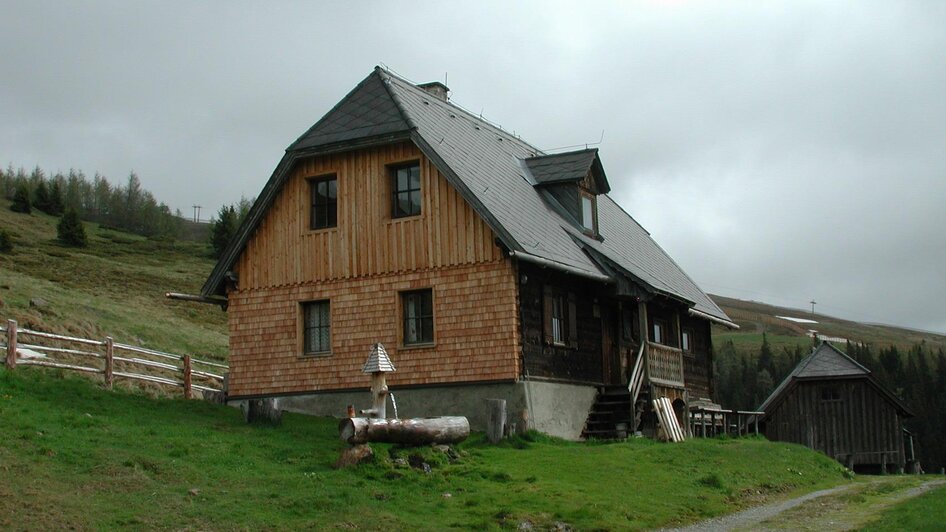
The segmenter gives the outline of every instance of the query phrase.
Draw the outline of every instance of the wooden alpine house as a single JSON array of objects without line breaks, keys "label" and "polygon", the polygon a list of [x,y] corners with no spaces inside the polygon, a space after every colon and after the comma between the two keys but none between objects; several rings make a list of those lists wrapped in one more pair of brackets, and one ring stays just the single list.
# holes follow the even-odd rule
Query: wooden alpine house
[{"label": "wooden alpine house", "polygon": [[368,377],[360,371],[371,345],[382,342],[397,368],[387,381],[401,416],[464,415],[478,429],[484,428],[487,398],[507,400],[510,430],[534,429],[567,438],[620,436],[636,429],[654,430],[647,399],[668,396],[683,417],[689,402],[712,398],[711,322],[736,327],[728,317],[608,194],[610,186],[596,148],[549,154],[449,102],[447,87],[438,82],[416,85],[378,67],[303,135],[291,144],[203,288],[203,298],[225,298],[230,318],[230,399],[278,397],[282,408],[325,415],[343,415],[347,405],[367,402]]},{"label": "wooden alpine house", "polygon": [[766,437],[771,440],[798,443],[822,452],[854,470],[861,472],[885,472],[904,471],[905,467],[915,464],[912,439],[904,430],[903,420],[914,415],[900,399],[876,380],[867,369],[827,342],[823,342],[808,357],[804,358],[780,384],[758,409],[765,412],[762,420]]}]

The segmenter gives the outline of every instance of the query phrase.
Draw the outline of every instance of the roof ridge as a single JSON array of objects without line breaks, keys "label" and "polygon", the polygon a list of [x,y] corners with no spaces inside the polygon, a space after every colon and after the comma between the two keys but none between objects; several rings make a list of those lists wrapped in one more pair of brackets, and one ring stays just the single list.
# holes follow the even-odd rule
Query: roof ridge
[{"label": "roof ridge", "polygon": [[519,143],[528,150],[537,155],[547,155],[544,151],[525,140],[519,136],[504,129],[500,126],[479,115],[477,115],[454,102],[450,100],[442,100],[432,95],[409,80],[381,66],[377,66],[376,70],[384,73],[391,79],[402,84],[422,97],[427,98],[432,104],[442,106],[448,109],[454,109],[464,114],[471,121],[480,123],[501,134],[511,140]]}]

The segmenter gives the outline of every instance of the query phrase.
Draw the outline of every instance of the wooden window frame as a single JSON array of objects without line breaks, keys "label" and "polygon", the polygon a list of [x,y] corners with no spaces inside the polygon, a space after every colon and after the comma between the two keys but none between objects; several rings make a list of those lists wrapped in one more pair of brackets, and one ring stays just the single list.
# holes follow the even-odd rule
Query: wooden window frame
[{"label": "wooden window frame", "polygon": [[[424,288],[407,290],[399,292],[400,324],[400,345],[404,348],[427,347],[435,345],[436,338],[435,315],[435,304],[433,288]],[[408,316],[408,299],[417,295],[429,297],[429,314],[423,313],[423,300],[420,301],[420,316]],[[410,341],[409,329],[411,325],[420,331],[420,338]],[[424,335],[425,329],[424,322],[429,319],[429,337]]]},{"label": "wooden window frame", "polygon": [[[338,201],[338,180],[336,174],[325,175],[308,178],[307,181],[309,185],[309,230],[315,230],[329,229],[337,227]],[[328,193],[324,196],[326,198],[324,202],[320,201],[317,197],[317,190],[319,185],[326,184],[326,187],[330,187],[334,182],[335,196],[333,200]],[[324,218],[324,225],[322,222],[319,218]],[[320,207],[323,211],[319,212]]]},{"label": "wooden window frame", "polygon": [[[387,166],[391,184],[391,219],[397,219],[415,217],[423,214],[423,193],[421,165],[419,160],[414,160]],[[407,178],[407,188],[403,189],[399,188],[399,172],[406,169],[417,167],[417,188],[412,188],[410,182],[410,177]],[[411,208],[409,212],[400,212],[399,201],[399,196],[406,194]],[[414,212],[414,204],[411,200],[414,193],[416,193],[417,202],[416,205],[416,212]]]},{"label": "wooden window frame", "polygon": [[[578,349],[578,341],[577,322],[578,318],[576,297],[574,292],[569,292],[546,284],[543,288],[543,330],[545,343],[551,346],[574,349]],[[555,320],[559,320],[558,338],[556,334]],[[556,312],[556,302],[558,308],[560,312]]]},{"label": "wooden window frame", "polygon": [[621,309],[620,313],[621,317],[621,324],[620,322],[622,340],[629,343],[638,343],[640,335],[639,329],[640,325],[636,310],[625,305]]},{"label": "wooden window frame", "polygon": [[835,385],[821,385],[819,391],[820,399],[822,403],[839,403],[843,400],[839,386]]},{"label": "wooden window frame", "polygon": [[[591,236],[598,236],[598,221],[597,198],[595,194],[582,189],[579,189],[579,211],[580,217],[579,224],[584,232]],[[589,199],[591,207],[591,215],[592,227],[588,227],[584,225],[585,209],[584,199]]]},{"label": "wooden window frame", "polygon": [[[299,303],[299,334],[300,344],[299,351],[303,357],[318,357],[331,356],[332,352],[331,309],[331,303],[329,299],[323,299],[319,300],[313,300],[303,301]],[[326,329],[328,337],[326,349],[315,351],[308,351],[309,341],[309,332],[316,329]],[[313,307],[325,305],[328,323],[324,325],[320,324],[314,327],[309,327],[308,313]]]},{"label": "wooden window frame", "polygon": [[686,354],[691,355],[695,354],[694,344],[695,336],[695,332],[689,328],[682,328],[680,335],[680,349]]},{"label": "wooden window frame", "polygon": [[[655,317],[651,319],[649,339],[654,343],[670,347],[672,347],[672,344],[667,342],[671,337],[672,330],[669,320]],[[660,338],[658,338],[658,328],[660,333]]]}]

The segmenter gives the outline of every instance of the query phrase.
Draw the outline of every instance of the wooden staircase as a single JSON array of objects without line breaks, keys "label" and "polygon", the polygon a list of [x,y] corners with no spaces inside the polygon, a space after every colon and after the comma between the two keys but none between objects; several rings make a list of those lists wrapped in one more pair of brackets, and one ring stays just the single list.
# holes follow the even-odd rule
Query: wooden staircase
[{"label": "wooden staircase", "polygon": [[622,439],[633,433],[637,425],[632,417],[631,402],[631,394],[625,386],[608,386],[599,388],[599,393],[586,421],[582,436],[586,439]]},{"label": "wooden staircase", "polygon": [[629,382],[627,386],[600,386],[598,395],[586,421],[582,436],[586,439],[622,439],[634,433],[640,425],[642,413],[647,409],[647,404],[650,398],[650,387],[644,385],[644,345],[642,344],[638,352]]}]

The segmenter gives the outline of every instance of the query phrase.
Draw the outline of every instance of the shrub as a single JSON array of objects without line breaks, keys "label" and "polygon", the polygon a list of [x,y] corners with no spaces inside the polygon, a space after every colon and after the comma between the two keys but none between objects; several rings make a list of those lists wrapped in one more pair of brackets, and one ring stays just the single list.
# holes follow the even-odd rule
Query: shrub
[{"label": "shrub", "polygon": [[4,229],[0,229],[0,253],[8,253],[12,252],[13,248],[13,243],[12,238],[8,231]]},{"label": "shrub", "polygon": [[25,184],[20,184],[16,189],[11,206],[11,211],[28,214],[31,212],[31,207],[29,190]]},{"label": "shrub", "polygon": [[88,244],[84,226],[75,210],[70,208],[62,216],[57,226],[57,235],[60,242],[65,245],[79,247],[84,247]]}]

